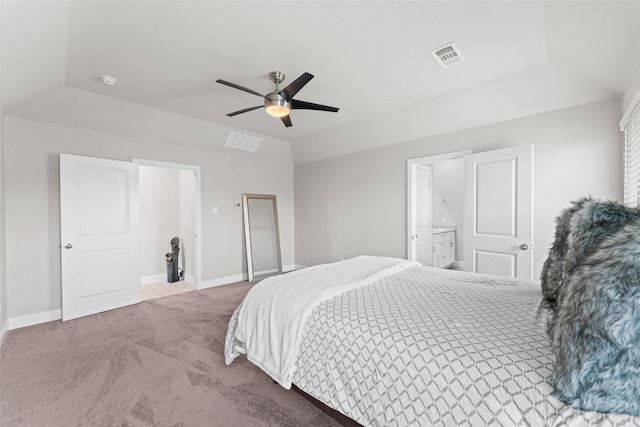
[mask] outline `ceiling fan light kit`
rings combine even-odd
[[[289,102],[282,96],[277,93],[270,93],[265,96],[265,105],[266,112],[272,116],[280,118],[288,115],[291,109],[291,103]]]
[[[282,90],[279,90],[279,84],[285,79],[285,74],[278,71],[274,71],[269,74],[271,81],[275,83],[276,87],[274,91],[267,94],[263,95],[251,89],[220,79],[215,82],[264,98],[264,105],[251,107],[240,110],[227,114],[230,117],[264,107],[267,113],[272,116],[280,118],[285,127],[291,127],[292,123],[289,114],[292,109],[303,109],[321,111],[338,112],[338,108],[302,101],[292,99],[314,76],[307,71]]]

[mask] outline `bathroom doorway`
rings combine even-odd
[[[452,268],[460,269],[462,265],[463,243],[463,235],[462,231],[463,221],[462,215],[463,211],[464,177],[463,160],[464,156],[470,154],[470,150],[445,154],[413,159],[408,160],[408,227],[409,231],[408,244],[408,259],[418,261],[425,265],[434,266],[432,255],[434,248],[433,235],[435,231],[446,230],[455,230],[455,260],[452,264]],[[430,170],[429,189],[420,188],[425,185],[424,180],[420,178],[423,170]],[[424,248],[418,243],[425,241]]]
[[[532,239],[533,221],[533,145],[524,145],[477,153],[460,152],[408,160],[408,258],[415,261],[417,254],[411,242],[416,222],[416,168],[428,166],[433,169],[431,209],[427,222],[433,236],[431,249],[438,260],[438,267],[462,269],[473,272],[532,280],[533,243]],[[438,247],[434,246],[437,239]]]

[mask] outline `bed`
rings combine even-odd
[[[225,346],[226,364],[243,354],[285,388],[295,387],[364,426],[587,426],[640,426],[640,418],[621,414],[606,414],[574,410],[551,396],[553,389],[547,382],[554,360],[545,330],[545,318],[539,310],[541,295],[540,286],[534,282],[427,267],[409,261],[384,257],[362,256],[339,262],[315,266],[264,280],[253,287],[235,311],[230,321]]]

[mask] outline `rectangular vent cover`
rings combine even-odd
[[[446,68],[450,66],[464,61],[464,58],[455,43],[451,43],[447,45],[433,51],[430,51],[432,55],[440,65],[444,68]]]
[[[264,140],[264,138],[260,138],[247,135],[232,131],[227,138],[224,145],[226,147],[240,150],[253,152],[257,152]]]

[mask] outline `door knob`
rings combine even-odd
[[[64,246],[64,248],[69,249],[73,248],[72,247],[72,244],[68,243]]]
[[[521,244],[520,247],[521,251],[522,249],[523,251],[528,249],[530,247],[526,244]]]

